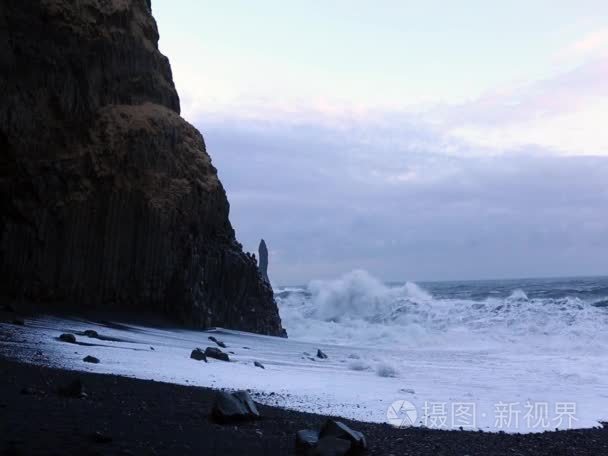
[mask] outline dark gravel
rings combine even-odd
[[[0,454],[113,455],[256,455],[295,454],[295,432],[301,429],[319,429],[325,420],[324,416],[289,411],[274,407],[258,406],[263,419],[254,422],[222,426],[209,421],[209,414],[215,394],[214,390],[97,374],[78,373],[19,363],[0,358]],[[603,428],[522,435],[496,434],[476,432],[411,429],[399,430],[386,425],[342,420],[351,427],[364,433],[369,445],[368,454],[430,456],[451,455],[536,455],[608,455],[608,429]],[[80,379],[87,394],[82,397],[65,397],[58,394],[57,390],[75,379]],[[20,394],[25,389],[36,394]]]

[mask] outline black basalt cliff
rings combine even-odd
[[[37,303],[43,309],[61,305],[84,310],[127,310],[131,312],[152,312],[197,327],[219,326],[274,335],[284,335],[271,287],[261,277],[254,259],[243,253],[228,219],[229,205],[200,133],[178,115],[180,109],[168,59],[158,51],[158,33],[148,0],[1,0],[0,13],[0,294],[5,299],[21,299]]]

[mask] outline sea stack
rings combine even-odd
[[[261,239],[258,250],[259,258],[259,267],[260,273],[266,282],[270,283],[267,272],[268,268],[268,250],[264,239]]]
[[[155,313],[197,327],[218,326],[273,335],[284,335],[271,287],[258,270],[255,260],[244,253],[229,220],[229,203],[200,133],[180,116],[180,106],[168,59],[158,51],[159,34],[148,0],[63,0],[41,1],[3,0],[0,6],[0,182],[0,296],[10,299],[23,297],[44,311],[67,306],[77,310],[128,310],[132,314]]]

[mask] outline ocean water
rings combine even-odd
[[[149,327],[43,316],[27,319],[25,327],[0,323],[0,352],[26,362],[74,370],[113,374],[190,385],[250,390],[256,401],[298,410],[404,426],[412,425],[443,429],[457,428],[512,432],[542,432],[547,430],[597,426],[608,418],[608,278],[540,279],[497,281],[386,284],[363,271],[353,271],[333,280],[314,281],[303,287],[275,287],[280,314],[290,338],[276,338],[217,328],[209,331]],[[226,342],[232,362],[212,360],[205,364],[189,358],[194,347],[212,346],[211,333]],[[76,334],[78,344],[61,343],[57,337],[64,332]],[[108,339],[87,339],[83,333],[91,328]],[[87,354],[101,359],[99,365],[82,362]],[[318,348],[328,355],[327,359],[316,358]],[[262,362],[266,369],[255,367],[254,361]]]
[[[608,277],[502,280],[402,283],[385,284],[363,270],[351,272],[333,280],[311,282],[306,286],[277,288],[275,293],[283,322],[290,336],[302,340],[348,345],[416,349],[502,349],[506,351],[519,350],[523,347],[564,352],[597,352],[608,348]]]

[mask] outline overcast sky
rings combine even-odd
[[[160,26],[161,50],[170,58],[182,105],[182,115],[202,132],[231,202],[231,220],[245,249],[255,252],[260,236],[266,239],[270,252],[270,276],[274,284],[302,284],[317,278],[331,278],[354,269],[365,269],[385,281],[432,280],[608,274],[608,3],[604,0],[519,0],[497,3],[484,0],[440,1],[247,1],[153,0],[153,11]]]

